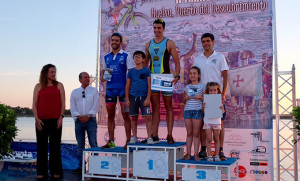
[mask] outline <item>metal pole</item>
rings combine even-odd
[[[273,53],[275,72],[275,99],[276,117],[276,151],[277,169],[277,180],[280,181],[280,158],[279,141],[279,119],[280,121],[279,114],[279,110],[278,99],[279,101],[278,92],[278,69],[277,50],[277,40],[276,21],[276,11],[275,0],[272,0],[272,21],[273,27],[272,25],[273,33]],[[274,175],[274,170],[273,173]]]
[[[96,82],[96,87],[99,91],[100,86],[98,86],[99,80],[99,74],[100,58],[100,54],[101,38],[101,0],[99,0],[99,4],[98,19],[98,27],[97,44],[97,50],[96,67],[96,72],[95,79],[96,77],[95,84]]]
[[[295,81],[295,66],[293,63],[292,72],[292,99],[293,109],[296,105],[296,98]],[[297,144],[294,144],[294,179],[295,181],[298,180],[298,166],[297,162],[298,164],[297,153]],[[293,134],[293,139],[296,140],[297,138],[297,133],[296,129],[294,129]],[[295,127],[295,122],[293,122],[293,127]]]

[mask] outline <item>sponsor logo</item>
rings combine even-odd
[[[266,162],[250,162],[250,165],[253,166],[268,166],[268,163]]]
[[[240,151],[236,149],[232,149],[234,150],[231,150],[229,154],[231,158],[239,158]]]
[[[245,177],[247,173],[247,172],[246,168],[240,165],[239,167],[238,165],[238,173],[239,171],[238,177],[241,178]],[[236,172],[236,166],[234,170],[235,175],[237,175]]]
[[[242,146],[246,145],[246,144],[245,140],[244,142],[242,136],[238,134],[233,134],[228,137],[228,140],[225,141],[226,144],[228,144],[228,146]]]
[[[158,55],[159,47],[154,47],[154,51],[156,55],[157,53]]]
[[[216,64],[216,59],[214,59],[213,58],[212,63]]]
[[[122,62],[124,60],[124,56],[120,56],[119,62]]]
[[[258,131],[250,134],[254,137],[253,138],[260,142],[270,142],[267,140],[263,140],[263,136],[262,131]]]
[[[256,146],[251,152],[251,153],[260,154],[268,154],[266,151],[266,147],[262,146]]]
[[[250,170],[250,174],[261,174],[259,175],[264,174],[268,174],[268,171],[260,170]]]
[[[268,159],[266,159],[258,158],[260,159],[256,158],[250,158],[250,161],[257,162],[268,162]]]

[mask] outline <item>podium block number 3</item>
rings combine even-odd
[[[198,170],[196,173],[196,178],[199,179],[206,179],[206,172],[204,171]]]

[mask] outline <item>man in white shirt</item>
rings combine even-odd
[[[210,33],[206,33],[202,35],[201,40],[204,52],[195,59],[193,66],[200,68],[201,74],[201,83],[205,84],[205,85],[209,82],[217,82],[220,86],[222,90],[222,103],[224,104],[226,94],[228,86],[228,72],[229,68],[224,55],[223,55],[213,50],[214,42],[214,35]],[[199,158],[206,158],[206,140],[205,131],[201,129],[203,128],[203,122],[200,130],[201,144],[201,150],[199,154]],[[223,120],[225,119],[226,111],[224,112],[221,124],[222,128],[220,134],[220,155],[221,160],[227,160],[223,153],[224,133],[224,125]]]
[[[81,87],[73,90],[71,94],[70,103],[70,108],[72,116],[75,121],[75,133],[78,146],[77,149],[77,156],[79,160],[79,164],[77,169],[72,171],[75,173],[81,173],[82,169],[82,161],[83,151],[85,144],[85,132],[87,132],[89,143],[91,147],[97,147],[97,125],[96,116],[99,110],[100,106],[99,91],[95,88],[89,86],[90,80],[89,74],[85,72],[81,72],[79,75],[79,82],[81,83]]]

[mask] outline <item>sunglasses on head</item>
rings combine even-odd
[[[160,19],[156,19],[155,21],[160,21],[158,22],[164,23],[164,20]]]

